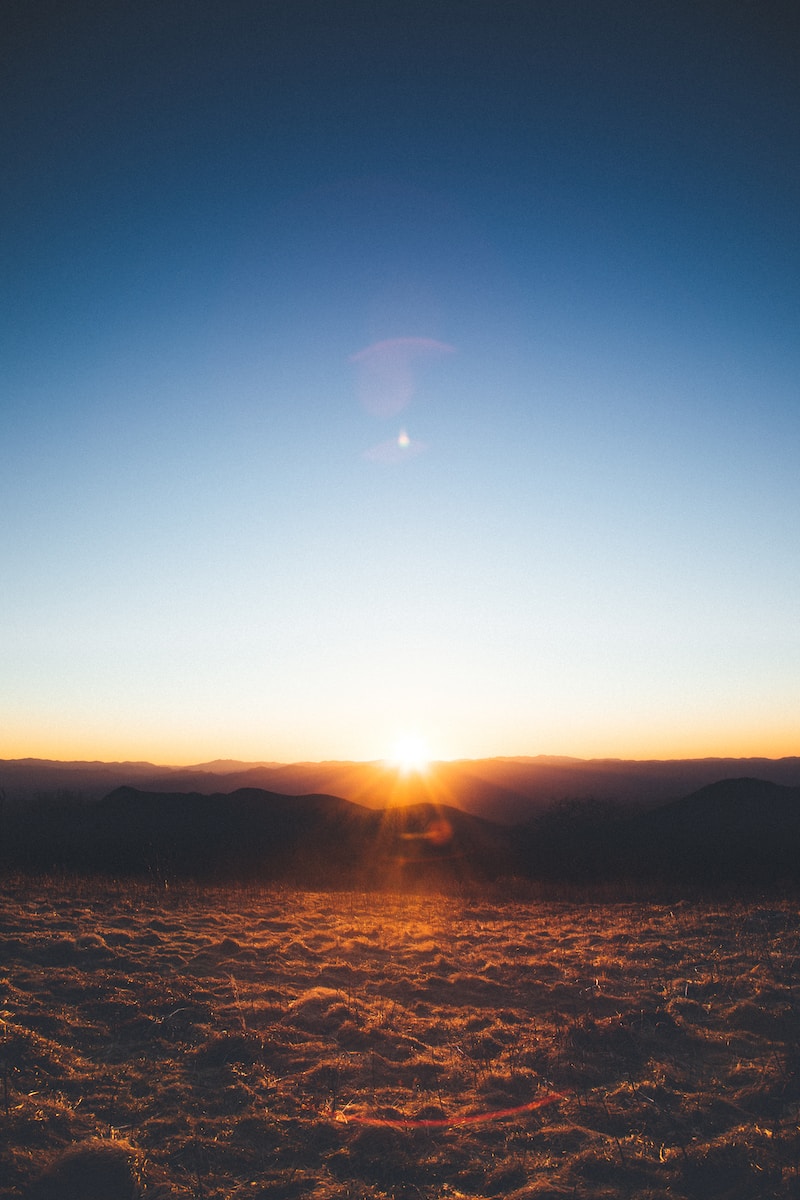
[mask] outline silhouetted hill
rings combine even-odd
[[[344,797],[354,803],[373,808],[429,802],[445,803],[481,817],[509,824],[525,822],[553,804],[570,799],[607,800],[650,807],[683,797],[719,780],[747,776],[790,786],[800,786],[800,759],[713,759],[649,761],[606,759],[585,760],[542,756],[535,758],[500,758],[433,763],[427,774],[403,776],[384,762],[360,763],[347,762],[238,764],[226,759],[193,767],[166,767],[145,763],[53,762],[45,760],[0,760],[0,787],[11,804],[67,792],[89,800],[102,798],[116,787],[126,785],[157,792],[231,793],[243,787],[291,795],[326,794]]]
[[[649,812],[636,814],[627,823],[625,846],[627,856],[673,877],[685,877],[753,881],[800,877],[800,788],[783,786],[761,779],[739,778],[720,781],[701,789],[689,796]]]
[[[217,794],[142,791],[125,785],[99,801],[80,803],[66,796],[17,810],[7,824],[0,859],[27,869],[78,869],[124,875],[142,873],[156,877],[189,876],[202,879],[285,881],[306,886],[380,886],[445,878],[483,879],[510,872],[511,832],[448,806],[426,803],[376,810],[330,795],[290,796],[252,788]]]
[[[378,809],[329,794],[289,795],[257,788],[212,793],[146,790],[123,785],[97,801],[62,793],[7,807],[0,825],[0,863],[7,868],[50,871],[57,869],[204,879],[282,881],[312,887],[370,887],[519,877],[590,885],[598,882],[639,881],[707,885],[800,883],[800,789],[751,778],[719,780],[681,799],[650,809],[625,807],[607,799],[581,799],[556,802],[514,828],[474,816],[452,805],[426,800]]]
[[[331,868],[364,858],[375,814],[339,797],[313,795],[292,797],[249,787],[225,794],[156,793],[123,786],[93,807],[92,816],[101,837],[112,844],[103,849],[102,859],[106,862],[116,858],[116,866],[123,870],[148,869],[161,874],[179,873],[196,875],[288,877],[302,868],[328,878]]]
[[[605,880],[683,881],[701,885],[729,883],[760,884],[800,881],[800,788],[783,787],[764,780],[745,778],[719,781],[680,800],[649,810],[630,811],[606,801],[574,801],[555,805],[519,829],[520,873],[534,877],[590,883]]]

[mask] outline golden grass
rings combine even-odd
[[[538,903],[475,897],[413,897],[198,888],[159,890],[139,884],[19,879],[0,886],[0,1198],[121,1200],[158,1195],[218,1200],[512,1197],[516,1200],[574,1197],[786,1198],[800,1194],[800,927],[797,904]]]

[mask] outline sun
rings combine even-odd
[[[404,775],[411,774],[424,774],[428,769],[430,758],[427,745],[422,737],[415,733],[407,732],[397,736],[392,752],[387,761]]]

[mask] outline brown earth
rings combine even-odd
[[[306,893],[292,890],[157,888],[134,883],[17,879],[0,884],[0,1198],[118,1200],[157,1196],[221,1200],[509,1197],[518,1200],[572,1197],[787,1199],[800,1194],[800,923],[797,903],[562,903],[462,897]]]

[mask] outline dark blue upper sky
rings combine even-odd
[[[797,468],[800,265],[800,10],[792,3],[415,2],[8,3],[0,15],[0,426],[4,523],[0,717],[12,752],[210,758],[201,747],[252,758],[376,756],[399,728],[417,728],[440,753],[786,753],[796,733],[798,642]],[[378,412],[363,403],[362,363],[378,364],[377,382],[403,398]]]

